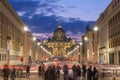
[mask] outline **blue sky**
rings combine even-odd
[[[23,21],[29,28],[33,35],[41,39],[46,39],[49,37],[47,36],[52,36],[52,32],[57,28],[57,25],[61,24],[63,29],[66,31],[67,35],[74,39],[75,39],[78,41],[80,41],[80,36],[84,34],[86,26],[88,23],[91,27],[93,25],[96,20],[97,20],[99,16],[105,9],[112,0],[8,0],[12,6],[16,11]]]

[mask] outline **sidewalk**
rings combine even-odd
[[[104,77],[106,78],[101,78],[98,80],[120,80],[120,77],[112,78],[114,77]]]

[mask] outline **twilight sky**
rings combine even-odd
[[[41,40],[46,39],[50,36],[51,36],[53,32],[57,27],[57,25],[61,24],[63,29],[66,31],[67,35],[68,36],[69,36],[73,39],[77,39],[75,40],[80,41],[80,36],[84,34],[86,26],[88,23],[91,27],[93,25],[96,20],[97,20],[99,16],[105,9],[112,0],[8,0],[12,6],[21,18],[25,24],[29,27],[30,30],[33,34],[35,36],[41,39]]]

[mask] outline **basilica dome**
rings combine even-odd
[[[62,28],[61,26],[57,26],[59,27],[54,31],[52,39],[54,41],[66,41],[67,39],[66,33]]]

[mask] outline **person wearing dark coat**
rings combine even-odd
[[[60,72],[61,68],[59,64],[56,66],[56,76],[58,80],[60,79]]]
[[[3,73],[3,80],[8,80],[10,73],[10,69],[9,69],[7,64],[5,65],[4,66],[4,67],[2,71]]]
[[[30,77],[30,65],[27,65],[26,68],[26,78],[29,77]]]
[[[92,72],[93,76],[93,80],[98,80],[99,76],[98,69],[97,71],[96,67],[93,68],[93,74]]]
[[[48,66],[47,70],[45,71],[45,75],[44,80],[57,80],[55,71],[53,67],[54,66]]]
[[[64,76],[64,80],[68,80],[68,73],[69,75],[68,70],[68,65],[66,63],[63,67]]]
[[[13,64],[12,68],[13,66],[11,73],[11,80],[15,80],[16,74],[16,70]]]
[[[86,80],[86,71],[87,73],[86,65],[82,65],[82,77]]]
[[[92,80],[92,66],[90,66],[87,71],[87,80]]]
[[[49,71],[50,73],[51,66],[48,66],[47,70],[45,72],[44,76],[44,80],[49,80],[49,75],[50,77]]]
[[[76,80],[77,78],[77,68],[75,64],[72,66],[73,75],[73,79]]]
[[[77,71],[77,80],[80,80],[81,76],[81,70],[80,65],[77,65],[76,69]]]
[[[41,65],[39,65],[38,70],[38,74],[39,78],[41,75],[41,70],[42,72]]]

